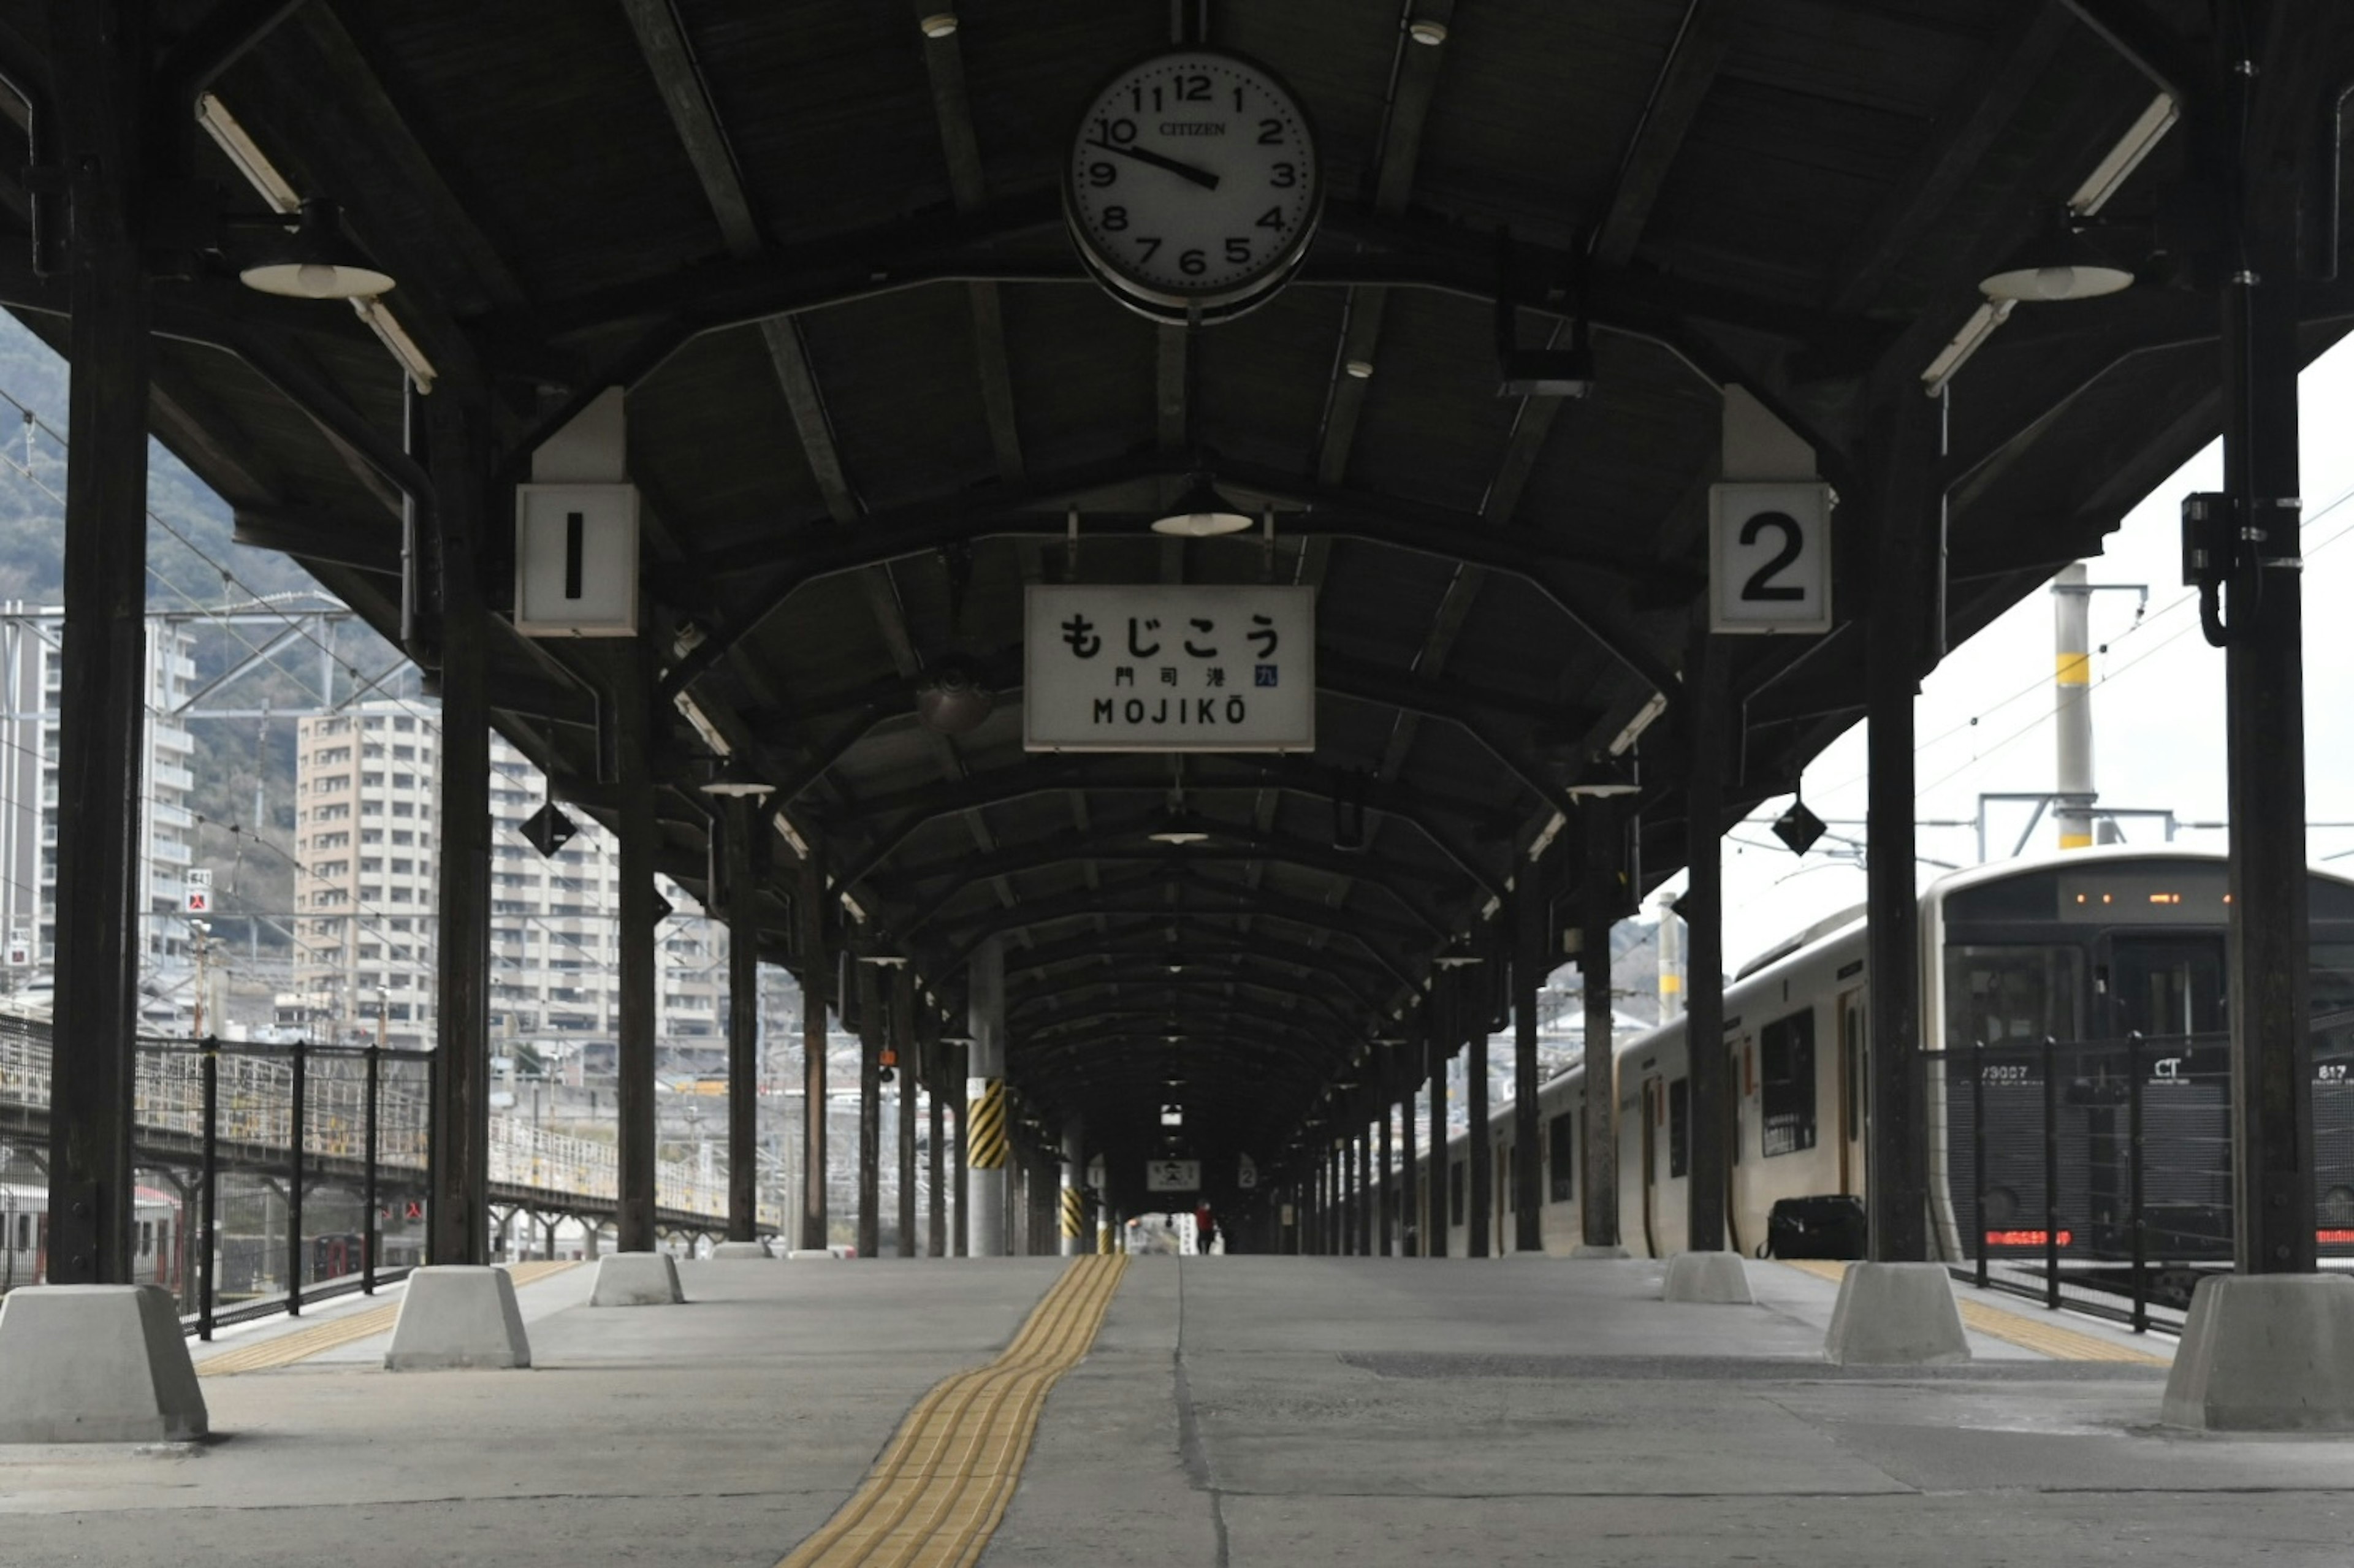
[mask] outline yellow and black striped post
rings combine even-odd
[[[1061,1191],[1061,1224],[1063,1236],[1075,1245],[1084,1233],[1086,1200],[1084,1190],[1066,1185]]]
[[[971,1170],[994,1171],[1004,1168],[1008,1156],[1006,1087],[1002,1079],[982,1080],[977,1092],[972,1095],[968,1128],[968,1160]]]

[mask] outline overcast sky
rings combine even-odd
[[[2221,488],[2220,442],[2200,453],[2145,499],[2089,566],[2094,584],[2147,584],[2148,606],[2137,621],[2137,594],[2105,591],[2091,601],[2095,782],[2105,806],[2169,810],[2187,821],[2221,821],[2225,810],[2224,656],[2200,636],[2195,596],[2179,584],[2179,501],[2185,493]],[[1919,819],[1973,819],[1982,792],[2041,791],[2054,788],[2053,599],[2039,590],[1946,659],[1915,705]],[[2317,360],[2302,380],[2307,817],[2317,824],[2354,821],[2354,338]],[[1812,920],[1864,901],[1863,872],[1829,836],[1804,858],[1791,856],[1766,830],[1790,800],[1783,796],[1729,835],[1724,850],[1728,969]],[[1806,804],[1860,842],[1866,789],[1865,727],[1860,724],[1824,752],[1803,778]],[[1921,828],[1920,854],[1962,866],[1977,862],[1977,834],[1969,829]],[[2009,858],[2033,807],[1990,804],[1989,858]],[[2342,852],[2354,871],[2354,827],[2313,827],[2308,852],[2317,861]],[[2029,840],[2030,850],[2056,848],[2058,830],[2047,815]],[[2160,842],[2158,823],[2126,821],[2127,842]],[[2221,832],[2192,832],[2179,842],[2222,850]],[[1956,397],[1967,396],[1967,369],[1956,382]],[[1942,869],[1921,865],[1923,886]]]

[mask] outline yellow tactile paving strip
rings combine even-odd
[[[2120,1362],[2162,1366],[2170,1365],[2168,1358],[2079,1332],[2054,1323],[2041,1321],[1975,1300],[1956,1298],[1965,1325],[1973,1330],[2059,1360]],[[1838,1283],[1849,1266],[1845,1262],[1785,1259],[1785,1266]]]
[[[196,1368],[198,1377],[222,1376],[289,1365],[339,1346],[389,1331],[395,1324],[399,1304],[394,1303],[331,1319],[208,1359]],[[578,1266],[578,1260],[545,1260],[507,1266],[517,1287]]]
[[[993,1362],[950,1376],[929,1392],[908,1416],[861,1488],[830,1521],[781,1562],[784,1568],[970,1568],[992,1536],[1019,1480],[1044,1401],[1054,1383],[1088,1351],[1128,1265],[1126,1256],[1097,1256],[1076,1259],[1033,1312],[1015,1340]]]

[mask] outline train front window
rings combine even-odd
[[[2168,1036],[2225,1032],[2229,1026],[2223,938],[2171,937],[2163,938],[2117,938],[2112,943],[2109,978],[2115,1033]]]
[[[2081,1038],[2084,990],[2083,952],[2073,945],[1953,945],[1946,955],[1946,1039],[1948,1048],[2034,1043],[2048,1037],[2065,1042]]]

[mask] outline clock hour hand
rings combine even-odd
[[[1206,170],[1145,149],[1118,145],[1104,142],[1090,142],[1089,146],[1165,170],[1206,189],[1215,190],[1219,184],[1219,176]]]

